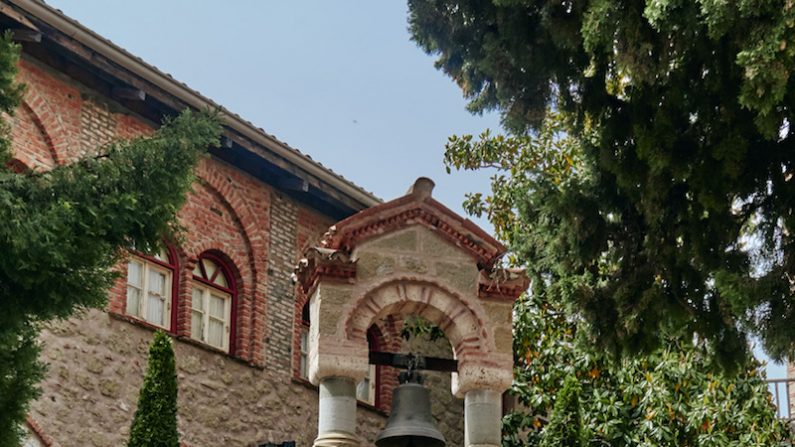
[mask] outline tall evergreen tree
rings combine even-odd
[[[550,110],[562,114],[581,149],[576,175],[559,184],[542,172],[522,200],[526,209],[521,218],[528,230],[522,243],[528,265],[557,280],[556,299],[564,300],[591,323],[590,332],[603,347],[615,352],[650,352],[661,345],[660,332],[673,330],[705,337],[722,365],[739,369],[748,353],[746,335],[756,335],[774,360],[795,353],[795,131],[792,125],[795,99],[795,5],[791,1],[773,0],[698,1],[656,0],[409,0],[411,32],[424,51],[438,56],[437,66],[455,80],[469,100],[470,111],[500,110],[504,125],[518,138],[538,132]],[[490,151],[511,151],[511,146],[492,145]]]
[[[587,447],[587,436],[583,428],[580,406],[580,383],[572,376],[568,376],[563,383],[561,390],[557,395],[550,421],[544,431],[539,447]]]
[[[174,353],[171,340],[163,331],[156,331],[150,349],[147,370],[140,393],[137,408],[132,425],[128,447],[179,447],[179,434],[177,428],[177,380]]]
[[[554,225],[559,204],[555,202],[558,189],[567,187],[582,171],[578,169],[582,155],[577,139],[566,136],[567,127],[558,114],[552,113],[539,133],[532,137],[511,137],[484,135],[477,140],[468,136],[451,138],[445,158],[450,168],[496,168],[497,172],[492,178],[492,191],[489,195],[472,194],[466,204],[468,211],[487,214],[498,236],[514,248],[509,261],[527,267],[534,280],[531,293],[517,301],[514,310],[514,345],[515,361],[513,393],[522,405],[503,419],[504,446],[537,446],[551,429],[558,406],[567,408],[561,388],[566,379],[576,378],[580,386],[580,408],[583,426],[593,446],[632,447],[638,446],[761,447],[790,445],[787,426],[777,418],[759,363],[752,361],[744,362],[734,375],[712,371],[710,345],[701,339],[671,330],[659,333],[664,347],[618,360],[594,349],[588,324],[571,304],[561,301],[558,297],[582,286],[546,269],[548,265],[528,262],[527,244],[549,244],[549,256],[558,256],[556,243],[544,239],[545,227],[539,230],[536,222],[549,221],[544,225]]]
[[[38,393],[36,385],[45,370],[38,360],[39,347],[36,340],[40,324],[46,320],[69,317],[76,309],[104,305],[108,288],[117,276],[110,269],[123,258],[125,248],[133,245],[143,250],[154,250],[164,238],[177,237],[176,215],[193,180],[193,168],[210,146],[217,145],[221,129],[216,115],[187,112],[167,121],[150,137],[112,143],[98,150],[97,155],[44,173],[34,172],[17,173],[7,165],[11,157],[11,141],[6,114],[0,120],[0,272],[0,446],[18,446],[29,403]],[[24,87],[14,82],[20,49],[6,35],[0,42],[0,112],[13,115]]]

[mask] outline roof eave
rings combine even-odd
[[[6,0],[13,5],[62,33],[72,38],[133,74],[156,86],[192,108],[199,109],[218,109],[226,126],[253,142],[270,150],[279,156],[334,188],[351,199],[361,204],[365,208],[382,203],[379,198],[320,165],[304,155],[213,101],[167,75],[58,11],[43,2],[35,0]]]

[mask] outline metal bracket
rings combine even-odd
[[[407,369],[411,371],[420,370],[430,370],[437,371],[456,372],[458,364],[457,360],[432,357],[427,357],[410,353],[369,352],[369,364],[391,366],[396,368]]]

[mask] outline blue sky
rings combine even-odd
[[[478,133],[487,128],[499,129],[497,114],[474,116],[465,111],[465,102],[457,85],[433,67],[433,58],[422,53],[408,37],[406,3],[399,1],[267,1],[239,0],[232,2],[201,0],[138,1],[82,0],[48,0],[51,5],[138,56],[382,198],[387,199],[401,196],[417,176],[428,176],[437,183],[433,196],[460,213],[465,192],[487,191],[489,173],[445,173],[442,161],[444,145],[449,134]],[[770,365],[768,377],[785,377],[784,367]],[[476,221],[488,229],[485,220]]]
[[[408,40],[406,3],[398,1],[338,1],[334,2],[264,1],[120,1],[56,0],[48,2],[73,18],[250,121],[380,197],[388,200],[403,194],[417,176],[429,176],[437,183],[434,196],[458,211],[465,192],[488,186],[488,175],[446,174],[441,161],[446,138],[453,133],[478,133],[484,129],[498,127],[498,115],[473,116],[464,110],[466,103],[456,85],[433,67],[433,60]]]

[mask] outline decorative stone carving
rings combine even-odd
[[[310,295],[320,278],[325,280],[346,282],[355,278],[356,272],[355,263],[350,260],[349,254],[343,251],[330,249],[319,247],[309,247],[304,253],[294,270],[293,276],[293,280],[299,284],[303,293]]]
[[[493,298],[515,300],[528,289],[530,282],[523,269],[511,268],[494,268],[490,270],[482,269],[478,279],[478,293],[481,298]]]
[[[316,385],[342,376],[357,382],[366,375],[368,368],[367,329],[375,322],[390,317],[420,316],[440,327],[451,344],[458,363],[458,372],[453,374],[451,391],[458,397],[481,395],[498,396],[511,385],[513,364],[511,323],[513,301],[528,287],[529,281],[522,270],[496,267],[506,248],[470,221],[456,214],[432,198],[433,182],[420,177],[405,196],[355,214],[330,228],[320,246],[308,248],[293,275],[302,291],[309,296],[311,325],[310,329],[309,378]],[[325,445],[326,438],[320,435],[315,445]],[[338,431],[331,426],[327,432]]]

